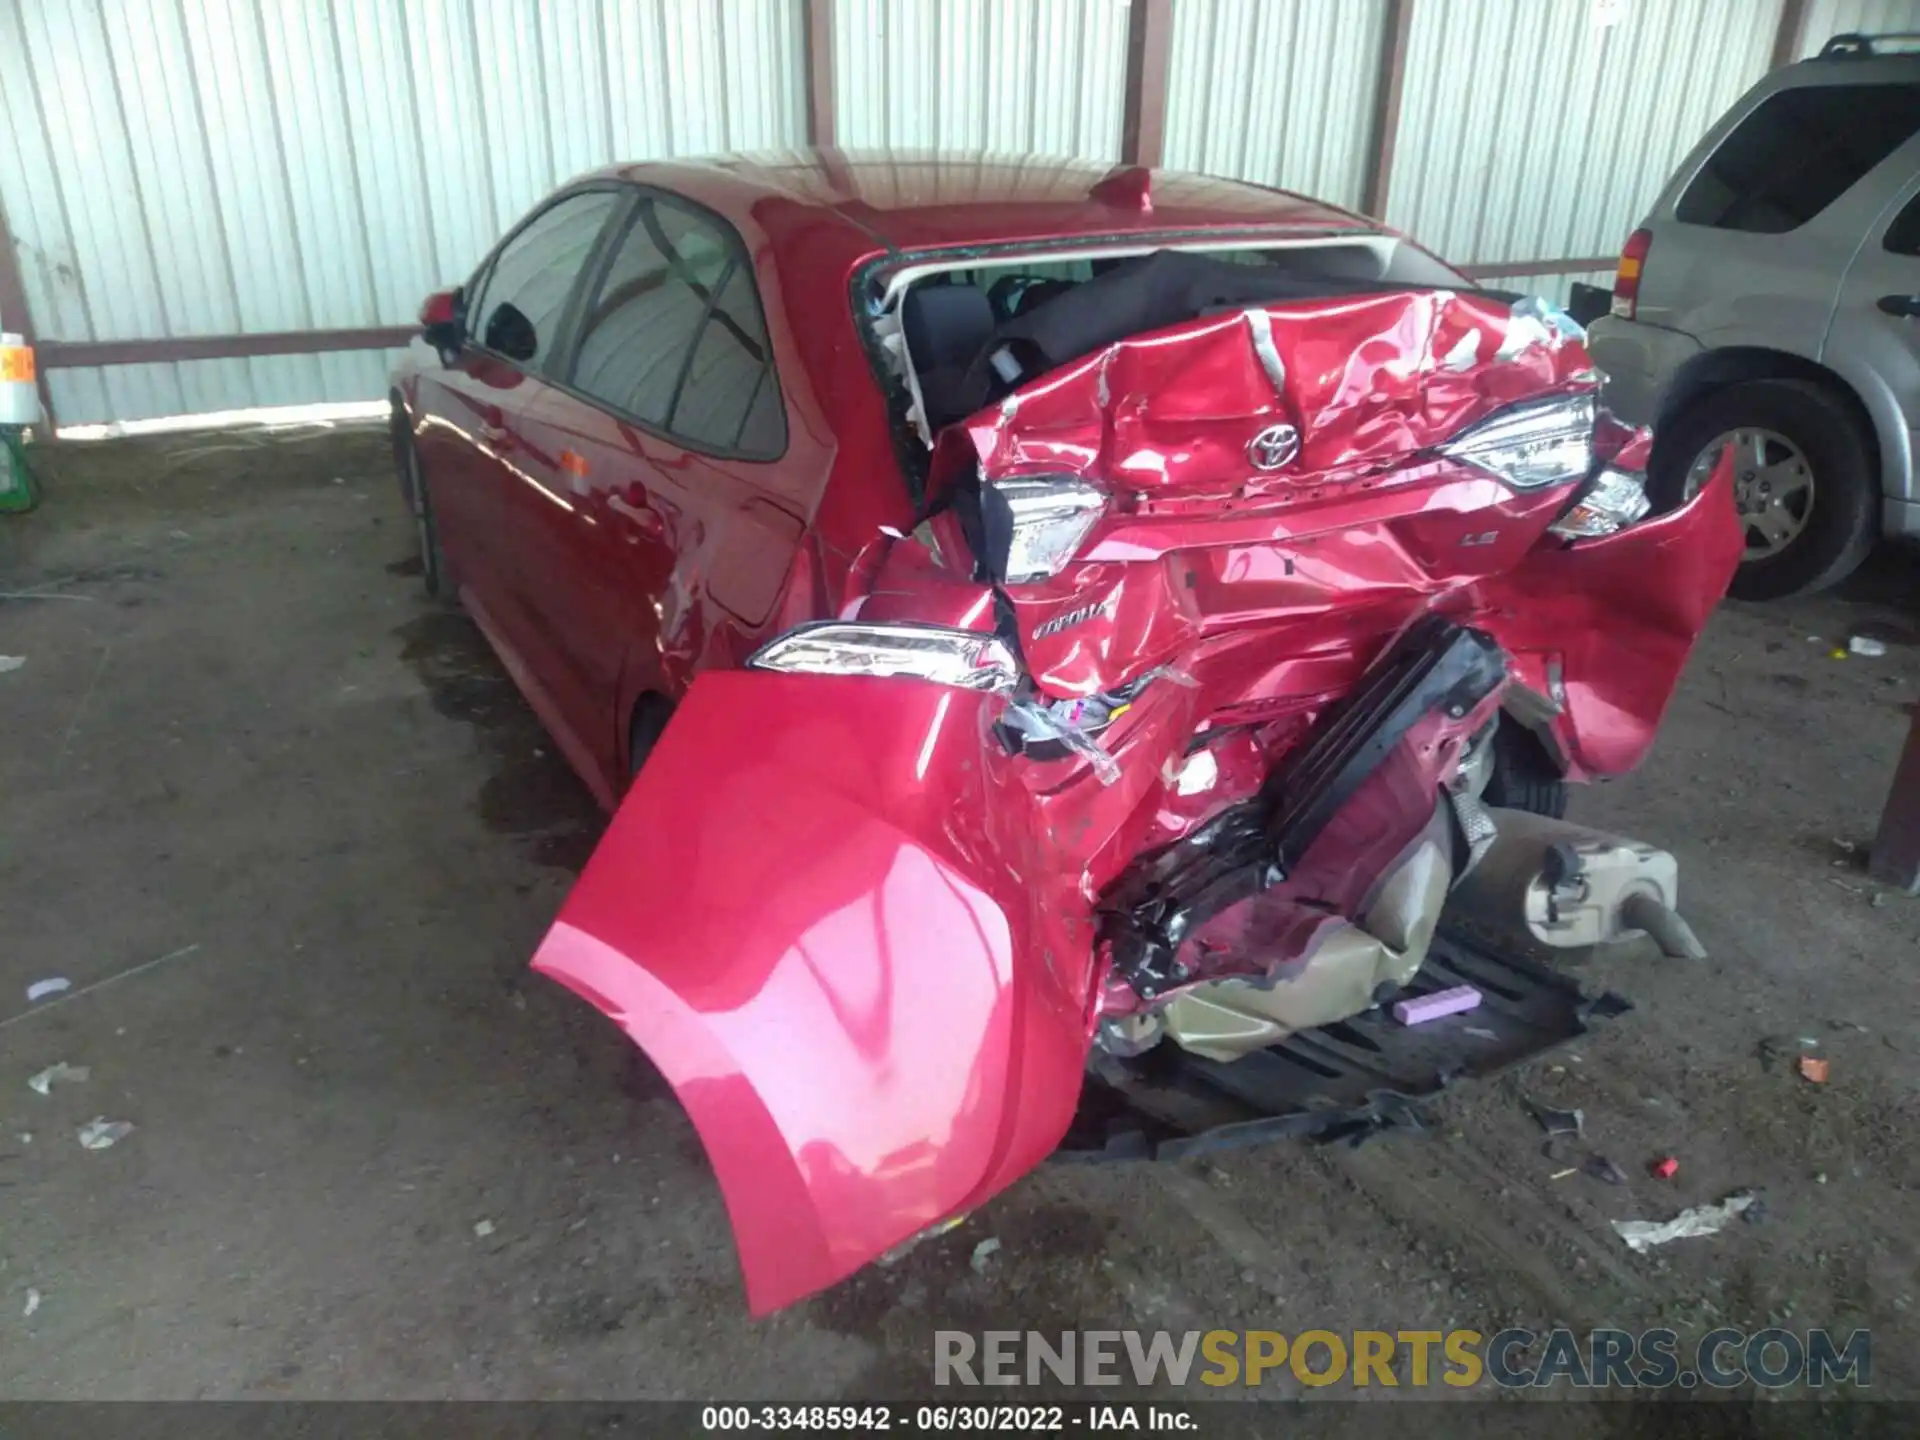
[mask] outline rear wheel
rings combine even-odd
[[[1867,556],[1878,531],[1879,488],[1871,443],[1863,422],[1842,398],[1824,386],[1797,380],[1752,380],[1704,395],[1657,432],[1649,485],[1657,505],[1665,510],[1685,502],[1704,486],[1723,453],[1733,453],[1735,502],[1746,537],[1746,551],[1729,591],[1739,599],[1770,600],[1834,585],[1851,573]]]
[[[1505,719],[1494,734],[1491,767],[1481,799],[1489,806],[1523,810],[1557,819],[1564,818],[1570,789],[1539,740],[1531,732]]]
[[[452,590],[434,516],[429,489],[419,465],[417,450],[410,435],[397,441],[398,458],[403,469],[402,482],[404,491],[410,498],[414,514],[423,585],[429,595],[439,599],[450,598]]]
[[[628,770],[630,784],[637,778],[644,763],[657,744],[672,714],[672,704],[662,696],[649,694],[637,703],[629,734]]]

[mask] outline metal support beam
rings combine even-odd
[[[1361,205],[1361,211],[1372,218],[1384,220],[1409,47],[1414,0],[1387,0],[1375,91],[1375,104],[1371,133],[1371,143]]]
[[[1775,34],[1770,63],[1770,68],[1777,68],[1794,62],[1801,48],[1806,17],[1807,0],[1784,0]]]
[[[829,149],[836,145],[833,57],[834,19],[834,0],[804,0],[804,61],[807,139],[809,146]]]
[[[100,341],[48,342],[39,348],[41,368],[95,366],[320,353],[405,347],[419,331],[418,326],[404,326]]]
[[[1123,164],[1155,167],[1162,163],[1172,35],[1172,0],[1129,0],[1124,101],[1121,142],[1121,159]]]
[[[18,254],[4,210],[0,206],[0,328],[21,335],[29,348],[36,353],[36,383],[44,422],[42,428],[49,439],[53,436],[58,421],[52,401],[45,358],[39,352],[33,318],[28,307]]]

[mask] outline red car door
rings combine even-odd
[[[785,451],[786,425],[750,259],[738,237],[714,216],[644,193],[607,250],[573,327],[571,354],[553,373],[554,384],[528,414],[525,466],[507,484],[507,518],[520,603],[557,658],[555,684],[581,751],[592,756],[590,781],[606,800],[624,788],[625,743],[634,699],[648,692],[676,699],[699,668],[740,663],[757,642],[797,546],[802,521],[763,479]]]
[[[533,418],[549,394],[544,374],[563,352],[564,325],[609,223],[629,201],[628,191],[603,186],[567,192],[534,213],[503,242],[475,285],[467,308],[469,339],[456,365],[440,373],[446,436],[434,438],[435,455],[423,455],[444,547],[462,583],[463,598],[550,729],[564,740],[564,665],[517,584],[526,527],[515,522],[526,486],[549,483],[550,458],[534,442]],[[439,456],[448,456],[446,485],[434,467]]]

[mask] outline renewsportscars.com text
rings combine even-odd
[[[1750,1383],[1766,1388],[1871,1384],[1871,1332],[1861,1329],[1840,1336],[1820,1328],[1799,1332],[1775,1328],[1751,1332],[1723,1327],[1686,1346],[1674,1330],[1503,1330],[1490,1335],[1471,1330],[1328,1331],[1232,1331],[934,1332],[934,1381],[939,1386],[1096,1385],[1253,1386],[1287,1377],[1307,1386],[1470,1387],[1487,1383],[1504,1388],[1730,1388]]]

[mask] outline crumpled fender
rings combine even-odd
[[[710,671],[696,679],[536,955],[533,968],[567,985],[615,1020],[661,1070],[690,1114],[713,1164],[734,1227],[750,1308],[762,1315],[834,1282],[931,1224],[971,1209],[1046,1157],[1065,1132],[1078,1098],[1090,1020],[1090,918],[1071,869],[1039,853],[1019,786],[1001,784],[988,725],[1001,700],[904,680]]]
[[[1724,457],[1698,495],[1677,509],[1605,537],[1534,549],[1517,567],[1474,586],[1472,620],[1488,629],[1512,655],[1521,680],[1558,701],[1561,709],[1550,725],[1572,780],[1624,774],[1639,764],[1651,746],[1690,651],[1740,563],[1745,542],[1734,504],[1731,457]]]

